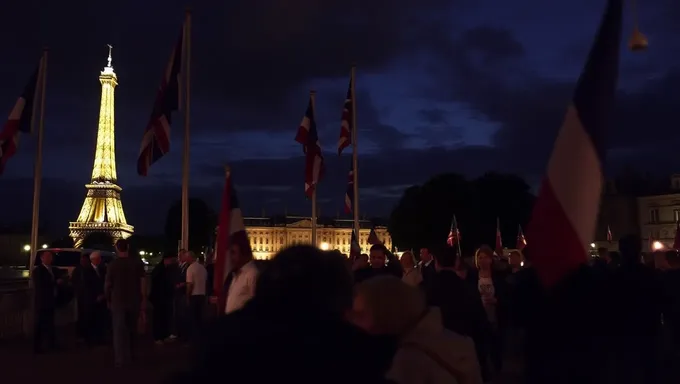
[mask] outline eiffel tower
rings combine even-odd
[[[112,66],[112,46],[108,45],[109,52],[107,65],[100,74],[99,79],[102,86],[102,90],[96,149],[92,174],[90,183],[86,185],[87,193],[77,220],[69,225],[70,235],[77,248],[81,247],[84,239],[91,233],[100,232],[108,233],[115,241],[121,238],[127,238],[133,233],[134,228],[127,224],[120,197],[121,188],[117,184],[117,178],[115,156],[115,144],[114,89],[117,84],[117,77]]]

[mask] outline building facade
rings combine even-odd
[[[647,196],[638,198],[638,209],[639,215],[640,235],[643,240],[643,246],[648,250],[653,248],[651,242],[658,241],[665,247],[669,248],[673,246],[676,233],[677,224],[680,219],[680,191],[677,193]]]
[[[248,217],[244,218],[246,229],[255,258],[260,259],[268,259],[286,247],[298,244],[311,244],[311,217],[285,216],[283,217]],[[342,219],[327,219],[319,218],[317,222],[317,247],[326,250],[336,250],[349,255],[353,221]],[[385,226],[374,226],[369,220],[361,220],[358,238],[362,253],[368,253],[371,245],[367,241],[371,228],[375,230],[377,237],[390,250],[392,246],[392,240]]]

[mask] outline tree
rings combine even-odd
[[[108,251],[114,251],[114,242],[112,236],[105,232],[93,232],[88,235],[84,239],[82,244],[82,248],[89,249],[94,249]]]
[[[200,199],[189,199],[189,249],[198,252],[208,245],[217,225],[217,214],[210,208],[206,202]],[[178,242],[181,238],[181,228],[182,212],[181,201],[178,201],[170,207],[167,214],[165,228],[165,235],[168,242],[166,246],[166,251],[176,250]]]
[[[67,236],[68,237],[64,237],[56,239],[49,243],[49,247],[52,248],[72,248],[74,247],[74,243],[73,239]]]
[[[519,224],[526,225],[534,199],[527,184],[518,176],[490,173],[474,180],[467,180],[458,174],[442,174],[434,177],[421,186],[415,186],[408,188],[392,212],[388,227],[394,243],[400,249],[443,246],[447,238],[453,216],[455,213],[461,234],[463,251],[468,253],[485,243],[493,246],[495,242],[496,217],[500,218],[504,245],[514,247]]]

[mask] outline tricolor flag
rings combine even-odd
[[[181,93],[181,79],[183,68],[183,53],[185,33],[184,27],[173,50],[157,92],[153,109],[142,140],[140,152],[137,164],[137,173],[142,176],[147,176],[149,167],[170,151],[170,128],[172,120],[172,113],[180,109]]]
[[[452,247],[460,242],[460,232],[457,226],[457,222],[455,216],[454,214],[454,216],[451,225],[449,235],[448,233],[447,242],[448,246]]]
[[[340,155],[344,149],[352,144],[352,137],[353,108],[353,99],[352,101],[353,90],[352,89],[353,79],[350,79],[350,83],[347,92],[346,99],[344,103],[341,122],[341,129],[340,136],[338,144],[338,154]]]
[[[295,140],[303,146],[303,151],[306,155],[305,174],[305,194],[311,198],[324,171],[324,160],[321,151],[316,125],[314,109],[314,99],[313,94],[311,94],[306,112],[299,127]]]
[[[496,254],[498,257],[502,257],[503,255],[502,235],[501,234],[499,217],[497,219],[496,237],[495,242],[495,250]]]
[[[526,239],[523,232],[521,225],[520,226],[519,224],[518,229],[516,248],[517,249],[521,251],[522,250],[526,247],[527,243]]]
[[[215,247],[214,260],[215,264],[214,269],[214,279],[213,283],[214,293],[219,299],[220,307],[220,313],[224,313],[224,306],[226,302],[226,293],[224,287],[224,281],[231,268],[228,256],[229,250],[232,246],[237,246],[240,251],[243,255],[252,255],[252,252],[246,231],[242,214],[238,201],[237,196],[232,183],[231,172],[227,168],[225,180],[225,185],[222,197],[217,237]]]
[[[610,244],[613,240],[613,237],[612,232],[609,225],[608,224],[607,231],[607,240]]]
[[[354,179],[353,160],[351,163],[350,170],[348,176],[348,182],[344,202],[344,212],[348,214],[352,212],[353,207],[354,193]]]
[[[354,259],[355,258],[361,254],[361,248],[358,239],[357,234],[355,229],[353,227],[351,237],[350,254],[350,258]]]
[[[44,75],[43,55],[38,66],[31,76],[21,95],[10,112],[9,116],[0,133],[0,176],[3,172],[7,161],[16,153],[21,132],[31,133],[35,108],[37,104],[36,100],[38,93],[38,87]]]
[[[367,239],[368,244],[374,245],[379,244],[383,244],[379,239],[374,229],[372,228]]]
[[[676,222],[676,232],[673,247],[673,249],[677,250],[680,249],[680,222]]]
[[[534,208],[528,236],[532,238],[532,262],[544,286],[549,287],[554,285],[570,272],[587,262],[588,246],[594,235],[601,196],[605,153],[604,139],[610,122],[617,84],[622,12],[622,0],[610,0],[585,66],[577,84],[573,98],[558,134],[548,166],[547,175],[543,181]]]

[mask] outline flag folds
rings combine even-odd
[[[524,249],[527,245],[527,242],[522,229],[521,225],[519,225],[518,228],[517,240],[516,245],[516,249],[520,250],[520,251]]]
[[[379,239],[374,229],[372,228],[367,239],[368,244],[374,245],[379,244],[383,244]]]
[[[181,98],[181,79],[183,68],[183,55],[185,32],[183,28],[171,55],[156,95],[153,109],[143,137],[137,164],[137,173],[142,176],[147,176],[149,167],[170,151],[170,129],[173,112],[179,110]]]
[[[451,225],[449,235],[448,233],[447,242],[448,246],[452,247],[460,243],[460,232],[458,228],[456,219],[454,214],[454,216]]]
[[[16,153],[18,146],[20,132],[31,133],[32,129],[32,124],[36,103],[36,99],[38,95],[38,88],[44,75],[44,55],[40,61],[38,66],[32,74],[21,95],[16,102],[10,113],[8,118],[0,132],[0,176],[3,172],[6,164],[11,157]]]
[[[347,214],[351,213],[353,209],[354,193],[354,177],[353,162],[351,162],[350,169],[348,176],[348,182],[345,195],[344,204],[344,212]]]
[[[245,227],[243,217],[236,194],[232,184],[231,172],[227,169],[226,173],[224,190],[222,196],[217,239],[215,246],[214,259],[215,261],[213,287],[216,296],[220,298],[218,302],[224,305],[226,292],[224,290],[224,279],[231,270],[228,254],[231,247],[236,246],[242,254],[248,255],[252,255],[252,252]],[[224,313],[224,308],[220,308],[220,313]]]
[[[353,116],[353,88],[352,90],[353,79],[350,79],[350,84],[349,84],[345,101],[343,107],[340,136],[338,143],[338,154],[340,155],[344,149],[352,144]]]
[[[295,141],[302,144],[303,150],[306,156],[305,171],[305,194],[311,198],[324,172],[324,160],[321,151],[315,118],[314,101],[313,95],[310,95],[308,106],[302,121],[299,126]]]
[[[573,98],[558,134],[548,166],[547,174],[542,183],[533,211],[528,235],[532,240],[532,262],[544,286],[549,287],[553,286],[569,273],[587,261],[587,247],[594,236],[602,187],[604,155],[604,138],[610,121],[617,83],[622,13],[622,0],[609,0],[597,36],[575,90]]]

